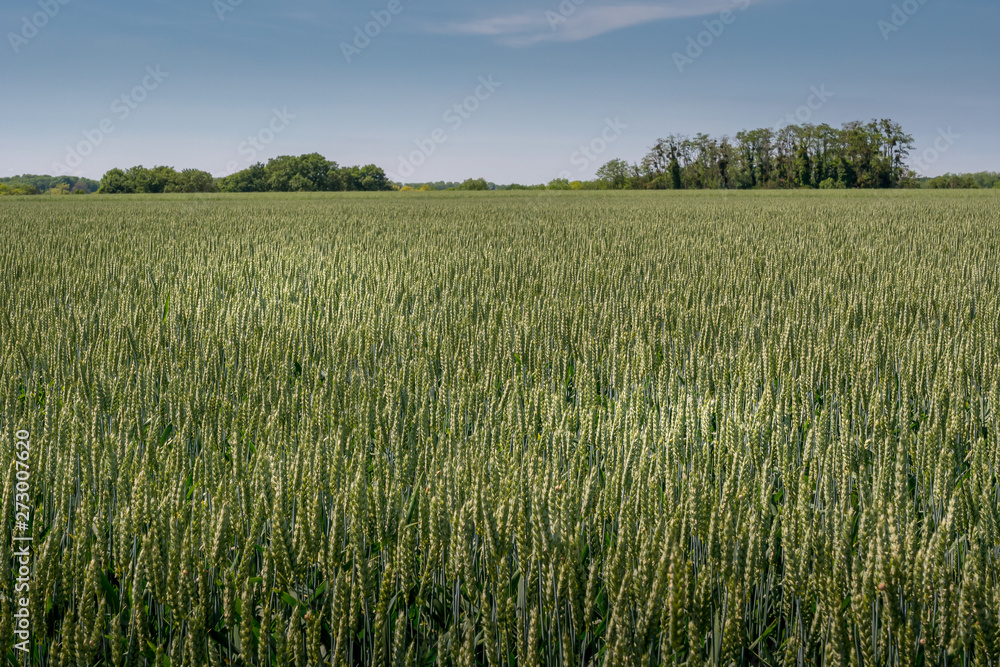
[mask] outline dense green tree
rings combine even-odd
[[[220,191],[225,192],[267,192],[266,168],[263,163],[257,163],[245,169],[220,179],[218,183]]]
[[[719,145],[719,151],[717,159],[717,167],[719,175],[719,187],[723,188],[727,188],[731,187],[731,180],[729,168],[733,161],[733,149],[729,141],[728,137],[724,137]]]
[[[384,171],[372,164],[361,167],[350,167],[340,170],[340,176],[343,182],[343,189],[350,191],[389,191],[393,189],[392,183],[388,179]]]
[[[659,189],[667,187],[665,177],[661,178],[669,169],[672,154],[675,150],[676,139],[672,136],[665,139],[659,139],[643,159],[640,168],[643,180],[643,187]]]
[[[1000,180],[1000,173],[994,172],[977,172],[979,173],[957,174],[953,174],[949,173],[932,179],[925,179],[924,187],[951,187],[951,179],[958,178],[965,188],[970,188],[975,187],[987,189],[993,188]],[[948,181],[948,185],[942,185],[943,181],[941,179]]]
[[[158,166],[149,170],[144,192],[158,194],[166,192],[168,187],[176,181],[178,174],[172,167],[164,166]]]
[[[178,173],[175,173],[171,181],[164,190],[164,192],[171,193],[205,193],[218,192],[219,188],[213,176],[206,172],[194,169],[185,169]]]
[[[299,159],[293,156],[280,156],[269,160],[265,168],[265,179],[268,191],[278,192],[301,191],[304,178],[300,179],[293,184],[295,178],[299,173],[300,166]],[[307,190],[314,189],[306,187]]]
[[[812,166],[811,161],[807,147],[805,143],[800,143],[798,149],[796,163],[796,169],[798,182],[801,187],[812,187]]]
[[[972,175],[946,174],[945,175],[930,179],[926,181],[924,187],[931,189],[979,189],[980,186]]]
[[[148,193],[151,181],[151,175],[149,170],[140,165],[129,168],[125,172],[125,177],[129,185],[131,193]]]
[[[219,180],[219,189],[224,192],[261,192],[270,191],[289,192],[322,191],[388,191],[394,188],[383,170],[374,165],[343,167],[315,153],[301,156],[282,156],[271,159],[266,165],[259,163]]]
[[[455,188],[457,190],[462,190],[485,191],[490,189],[488,182],[482,178],[475,179],[471,178],[465,181]]]
[[[852,161],[845,157],[841,156],[838,163],[838,179],[841,185],[845,188],[852,188],[856,187],[858,183],[856,170]]]
[[[717,140],[700,133],[692,138],[674,135],[658,140],[643,159],[633,187],[648,188],[678,187],[689,188],[782,188],[806,185],[813,187],[832,178],[846,187],[883,188],[907,186],[910,172],[905,163],[912,149],[913,141],[898,124],[886,119],[848,123],[839,129],[826,125],[791,125],[773,129],[763,128],[738,132],[733,142],[726,137]]]
[[[617,189],[623,189],[629,185],[629,173],[630,169],[628,163],[620,159],[614,159],[609,161],[597,170],[596,174],[598,178],[606,183],[608,188]]]
[[[298,156],[282,156],[269,160],[265,168],[265,178],[268,190],[273,191],[294,191],[292,192],[339,190],[341,185],[340,179],[336,177],[338,166],[317,153]]]
[[[36,192],[46,192],[65,184],[72,191],[82,190],[88,193],[97,192],[100,182],[89,179],[73,176],[56,176],[26,174],[17,176],[0,178],[0,184],[7,184],[11,190],[19,186],[32,186]]]
[[[890,186],[896,187],[908,172],[905,162],[909,156],[913,146],[913,137],[904,132],[901,125],[888,119],[880,119],[879,123],[881,130],[881,136],[883,144],[884,156],[889,163],[890,177]]]
[[[132,183],[126,173],[122,169],[114,168],[105,173],[100,182],[98,194],[126,194],[134,192]]]
[[[682,182],[680,164],[676,152],[671,156],[669,165],[670,179],[670,188],[676,190],[683,188]]]
[[[193,193],[214,192],[219,191],[215,180],[209,173],[194,169],[186,169],[178,173],[173,167],[159,166],[152,169],[137,166],[124,171],[116,168],[108,171],[102,178],[98,192],[102,194],[128,194]]]

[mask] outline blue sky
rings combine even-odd
[[[5,0],[0,8],[0,119],[0,175],[64,172],[98,178],[110,167],[140,164],[201,168],[219,176],[278,155],[319,152],[344,165],[375,163],[405,181],[459,180],[481,176],[499,183],[542,183],[557,177],[588,178],[609,158],[640,159],[656,138],[670,133],[732,135],[744,128],[773,127],[791,113],[815,123],[891,117],[914,135],[926,176],[953,171],[1000,170],[1000,38],[1000,4],[993,0],[597,0],[483,1],[377,0],[354,2],[235,0]]]

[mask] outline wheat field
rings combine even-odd
[[[967,192],[399,193],[372,195],[33,198],[0,204],[0,446],[3,494],[0,551],[11,572],[0,579],[0,647],[11,665],[428,665],[998,665],[1000,649],[1000,195]],[[18,533],[18,470],[30,470],[30,526]],[[21,533],[32,545],[26,593],[17,589]],[[29,611],[27,653],[21,649],[20,598]]]

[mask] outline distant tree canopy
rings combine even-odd
[[[948,174],[934,178],[919,177],[906,165],[914,140],[894,121],[882,119],[864,123],[856,120],[839,127],[806,124],[742,131],[732,137],[670,135],[656,142],[642,160],[634,164],[621,159],[610,160],[597,170],[595,180],[583,181],[559,177],[544,185],[498,185],[483,178],[470,178],[462,182],[391,183],[383,170],[374,165],[342,167],[318,153],[276,157],[219,179],[206,172],[194,169],[176,170],[170,167],[110,169],[99,182],[84,178],[29,175],[0,178],[0,195],[68,194],[103,193],[317,192],[321,191],[546,190],[643,189],[908,188],[949,189],[1000,188],[1000,173]]]
[[[0,178],[0,185],[6,186],[7,194],[13,194],[15,189],[22,190],[17,194],[32,194],[53,192],[82,193],[87,194],[96,192],[99,186],[99,182],[89,179],[71,176],[54,176],[26,174],[19,176]],[[5,193],[0,188],[0,194]]]
[[[525,185],[516,183],[505,186],[501,186],[497,189],[506,190],[510,190],[514,191],[523,190],[545,190],[546,188],[545,184],[529,185]]]
[[[790,125],[775,129],[766,128],[739,132],[733,140],[728,137],[714,138],[702,133],[692,137],[672,135],[658,141],[639,164],[630,165],[621,160],[612,160],[598,170],[598,176],[609,188],[660,189],[843,188],[892,188],[918,185],[905,162],[913,147],[913,138],[904,132],[900,125],[887,118],[865,124],[859,121],[849,122],[839,129],[826,125]]]
[[[466,180],[453,189],[459,190],[472,191],[486,191],[491,189],[488,182],[483,178],[475,179],[471,178]]]
[[[301,156],[282,156],[271,159],[266,164],[258,163],[226,177],[216,179],[209,173],[193,169],[186,169],[179,172],[171,167],[160,166],[150,169],[140,166],[133,167],[127,170],[113,169],[107,172],[101,180],[99,192],[103,194],[160,193],[257,192],[363,191],[394,190],[383,171],[374,165],[342,167],[320,155],[315,153]]]
[[[628,163],[620,159],[614,159],[604,164],[596,173],[598,180],[604,181],[608,187],[615,189],[623,189],[629,184],[631,172]]]
[[[16,185],[12,186],[5,183],[0,183],[0,196],[9,196],[14,195],[18,196],[23,195],[37,195],[38,191],[34,186],[28,185]]]
[[[371,164],[361,167],[356,166],[341,168],[341,174],[343,186],[341,189],[347,191],[386,191],[393,190],[394,186],[388,179],[384,171],[375,165]]]
[[[923,184],[924,188],[937,189],[979,189],[1000,188],[1000,172],[980,172],[969,174],[947,174],[934,178],[926,179]]]
[[[224,192],[298,192],[321,191],[381,191],[394,189],[383,170],[374,165],[343,167],[317,153],[298,156],[282,156],[271,159],[266,164],[258,163],[224,178],[219,179],[219,189]]]
[[[206,172],[189,168],[178,173],[173,167],[159,166],[149,169],[142,166],[136,166],[124,171],[117,168],[108,171],[102,178],[98,194],[191,193],[200,193],[217,192],[218,188],[212,175]]]
[[[458,182],[452,182],[438,181],[436,182],[414,183],[408,183],[404,184],[407,185],[418,191],[427,191],[453,189],[462,184]]]
[[[256,163],[248,168],[218,180],[220,191],[227,192],[264,192],[268,190],[267,177],[265,170],[265,166],[261,163]]]
[[[471,178],[461,182],[442,181],[421,183],[407,183],[406,186],[418,191],[466,190],[498,190],[523,188],[525,186],[506,186],[500,185],[482,178]]]

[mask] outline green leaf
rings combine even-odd
[[[406,516],[405,525],[412,525],[418,509],[418,487],[415,485],[412,492],[410,501]]]
[[[292,607],[299,607],[304,609],[307,607],[293,595],[283,591],[274,591],[277,592],[283,601],[288,605]]]
[[[764,632],[761,636],[756,639],[749,647],[749,649],[753,649],[759,644],[765,640],[777,627],[779,623],[779,620],[775,620]]]
[[[108,601],[111,605],[112,609],[118,611],[120,607],[120,599],[119,592],[109,580],[105,572],[101,571],[100,574],[100,584],[102,589],[105,593]]]

